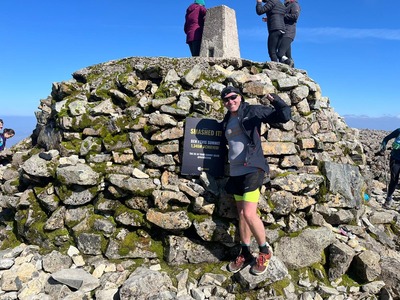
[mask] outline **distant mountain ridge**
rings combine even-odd
[[[395,116],[389,116],[389,115],[378,117],[372,117],[364,115],[344,115],[345,122],[349,127],[361,129],[383,130],[388,131],[392,131],[395,129],[400,127],[400,118]]]

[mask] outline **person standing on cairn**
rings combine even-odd
[[[263,153],[260,130],[262,123],[287,123],[291,118],[291,109],[277,94],[270,94],[266,96],[271,105],[251,105],[246,102],[240,90],[232,85],[222,89],[221,98],[227,111],[223,121],[223,128],[228,147],[228,156],[230,167],[230,176],[225,188],[228,194],[233,194],[239,218],[239,231],[241,243],[241,251],[234,261],[230,262],[226,268],[231,272],[236,273],[251,263],[250,272],[255,275],[261,275],[267,270],[269,262],[272,256],[272,249],[266,240],[264,225],[257,212],[257,208],[260,194],[260,189],[264,181],[264,175],[269,173],[269,167]],[[254,236],[259,246],[259,253],[255,263],[250,248],[251,236]]]
[[[286,7],[286,11],[284,19],[285,23],[285,32],[282,37],[278,49],[278,57],[281,62],[286,64],[290,66],[290,67],[294,67],[294,62],[292,58],[291,44],[292,44],[295,38],[296,33],[297,21],[299,17],[300,13],[300,7],[297,0],[285,0],[284,3]]]
[[[262,20],[267,23],[268,33],[268,51],[270,59],[275,62],[279,62],[277,54],[279,44],[281,38],[285,31],[284,14],[285,16],[285,6],[278,0],[257,0],[256,8],[256,12],[258,15],[267,14]],[[261,3],[265,3],[264,5]]]
[[[200,55],[201,41],[204,27],[205,17],[207,10],[205,7],[205,0],[195,0],[193,4],[192,4],[187,8],[185,18],[184,31],[186,35],[186,42],[189,46],[191,53],[193,57]]]

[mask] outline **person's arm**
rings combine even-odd
[[[256,12],[259,16],[260,15],[267,13],[273,9],[274,5],[273,1],[266,0],[268,1],[263,5],[261,0],[257,0],[256,8]]]
[[[285,21],[296,22],[298,18],[300,13],[300,9],[299,5],[298,5],[294,3],[293,6],[293,7],[290,11],[290,13],[285,14],[285,18],[284,16]]]
[[[0,136],[0,151],[4,150],[5,146],[5,139],[3,135],[1,133]]]
[[[188,26],[187,13],[185,16],[184,31],[186,35],[188,31]]]
[[[263,111],[262,122],[265,123],[284,123],[288,122],[291,118],[291,107],[286,104],[277,94],[268,94],[266,98],[268,99],[273,107],[273,108],[269,107],[265,107]]]
[[[203,6],[201,9],[201,13],[203,25],[204,27],[204,23],[206,18],[207,9]]]
[[[391,139],[397,137],[399,134],[400,136],[400,128],[399,128],[395,130],[388,135],[382,140],[381,145],[381,151],[385,150],[386,148],[387,142]]]

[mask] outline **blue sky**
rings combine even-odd
[[[0,118],[10,115],[23,115],[32,116],[37,109],[40,100],[50,95],[52,83],[69,80],[73,72],[90,65],[131,56],[189,57],[190,53],[183,32],[184,15],[187,7],[192,1],[85,0],[53,1],[14,0],[0,2],[0,95],[1,109]],[[306,70],[309,76],[321,86],[323,96],[329,97],[333,108],[341,115],[351,114],[378,117],[383,115],[400,116],[397,88],[399,84],[400,22],[392,3],[375,0],[357,0],[317,1],[305,0],[299,2],[302,9],[298,25],[298,34],[292,46],[296,67]],[[225,5],[236,11],[241,57],[258,62],[269,60],[266,47],[267,30],[265,24],[255,12],[255,1],[235,0],[226,1],[206,0],[206,8]]]

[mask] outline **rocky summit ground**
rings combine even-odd
[[[204,265],[194,265],[190,268],[181,266],[169,267],[157,259],[144,260],[140,266],[132,260],[112,261],[99,256],[85,257],[76,247],[70,247],[65,255],[57,251],[42,255],[39,247],[31,245],[22,244],[15,248],[0,251],[0,300],[21,299],[25,300],[80,299],[153,299],[210,300],[259,299],[300,299],[304,300],[321,299],[337,300],[354,299],[399,299],[391,290],[385,289],[385,282],[377,278],[368,284],[344,286],[342,281],[332,281],[329,286],[321,283],[311,274],[304,273],[298,278],[296,287],[290,283],[281,290],[283,295],[277,296],[266,284],[264,288],[253,289],[263,280],[268,282],[270,275],[263,277],[249,276],[247,268],[234,275],[226,271],[226,262],[215,264],[204,272]],[[367,230],[374,233],[376,240],[391,247],[395,251],[400,251],[400,244],[395,234],[390,237],[384,234],[381,226],[399,219],[400,195],[397,190],[395,194],[395,204],[392,209],[382,209],[382,203],[385,199],[389,149],[384,155],[376,155],[381,140],[389,132],[369,130],[360,130],[359,135],[366,154],[368,163],[364,171],[369,181],[369,187],[365,204],[366,209],[360,216],[359,225],[333,227],[329,224],[325,224],[336,236],[337,240],[349,244],[350,248],[362,250],[365,243],[374,243],[364,231]],[[365,265],[366,277],[374,278],[381,267],[374,264],[375,259],[364,258],[358,262]],[[339,261],[346,261],[349,254],[339,247]],[[272,273],[278,262],[273,259],[270,268]],[[382,254],[383,248],[375,243],[376,252]],[[375,252],[367,251],[369,255],[376,256]]]

